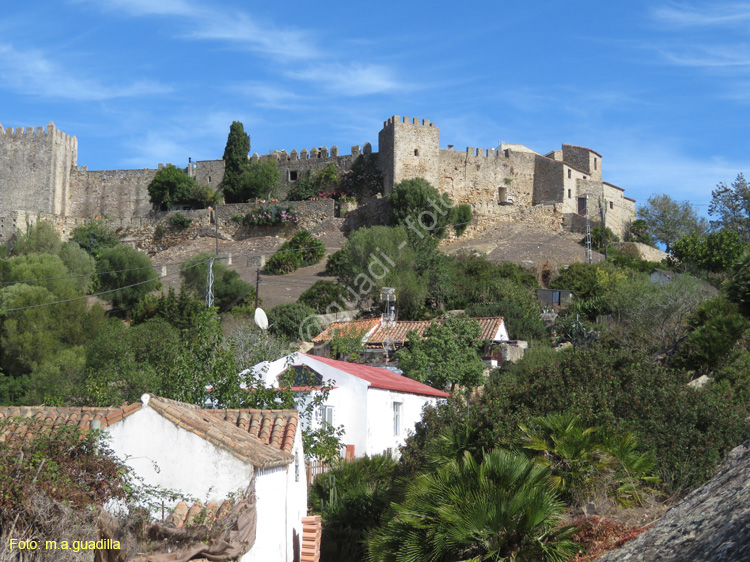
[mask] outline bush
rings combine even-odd
[[[323,243],[315,238],[307,230],[300,230],[294,234],[291,240],[284,243],[275,254],[270,257],[265,267],[265,271],[270,274],[282,274],[289,273],[299,268],[315,264],[321,261],[325,253],[325,248]]]
[[[268,313],[269,323],[269,331],[274,335],[286,338],[293,341],[298,340],[305,337],[309,334],[317,335],[321,330],[319,322],[315,316],[316,312],[311,308],[301,303],[289,303],[278,305],[270,309]],[[304,327],[305,331],[301,337],[301,331]]]
[[[335,302],[340,302],[345,299],[345,289],[335,282],[321,280],[316,282],[302,293],[298,300],[313,309],[320,314],[326,313],[329,306]]]
[[[190,226],[192,220],[183,214],[178,212],[174,214],[170,217],[170,224],[175,227],[180,229],[184,229]]]
[[[394,190],[389,197],[389,201],[393,209],[392,221],[393,225],[409,225],[415,229],[421,229],[433,236],[441,239],[445,233],[445,227],[455,222],[455,212],[452,201],[446,194],[442,194],[426,180],[422,178],[416,178],[403,181],[394,186]]]
[[[472,213],[471,206],[467,204],[461,204],[456,209],[454,216],[454,230],[457,236],[461,236],[468,226],[472,219]]]
[[[150,292],[160,288],[158,276],[146,254],[135,249],[122,245],[102,250],[97,260],[97,270],[100,286],[103,291],[111,291],[100,296],[104,299],[111,302],[113,307],[128,310],[132,309],[140,299]]]
[[[377,160],[371,156],[359,155],[352,165],[351,169],[341,174],[341,189],[346,193],[351,193],[360,199],[371,196],[377,193],[382,193],[383,189],[383,175],[377,165]]]
[[[71,240],[79,244],[80,247],[95,258],[105,249],[114,247],[120,244],[120,240],[111,230],[104,220],[93,220],[87,222],[83,225],[75,228],[72,232]]]
[[[253,210],[246,214],[241,220],[242,224],[249,227],[256,226],[272,226],[286,223],[296,225],[302,219],[293,206],[288,206],[274,205]]]

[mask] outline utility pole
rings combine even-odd
[[[214,206],[213,211],[214,220],[215,226],[215,249],[216,257],[218,258],[219,256],[218,241],[219,241],[218,232],[218,215],[216,206]]]
[[[590,264],[592,263],[591,233],[590,220],[588,201],[589,197],[587,193],[585,196],[585,207],[586,229],[586,262]]]
[[[214,258],[213,257],[209,259],[207,276],[206,291],[206,295],[205,300],[207,308],[212,308],[214,300],[213,295],[213,284],[214,280],[213,269]]]
[[[600,206],[601,222],[600,220],[601,228],[601,232],[602,240],[604,248],[605,262],[608,258],[608,244],[606,232],[606,201],[604,198],[603,193],[600,198]]]

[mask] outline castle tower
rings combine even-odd
[[[425,179],[437,189],[439,184],[439,129],[427,120],[406,117],[394,116],[383,123],[384,127],[379,133],[379,159],[384,178],[384,191],[386,195],[392,192],[394,185],[406,179],[421,177]]]
[[[595,181],[602,181],[602,158],[600,154],[588,148],[564,144],[562,146],[562,159],[565,163],[582,172],[588,174],[588,179]]]
[[[9,216],[13,210],[32,210],[44,213],[67,214],[69,205],[68,196],[71,170],[77,163],[77,139],[59,131],[50,121],[45,132],[44,127],[30,127],[4,128],[0,124],[0,216]]]

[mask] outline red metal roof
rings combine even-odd
[[[446,398],[450,395],[420,382],[398,374],[388,369],[353,363],[305,354],[300,354],[363,380],[369,382],[371,387],[381,389],[428,396]]]

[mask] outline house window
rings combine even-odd
[[[579,197],[578,200],[578,213],[581,214],[585,214],[587,205],[586,198],[584,197]]]
[[[401,423],[402,407],[402,403],[394,402],[393,405],[393,422],[394,436],[400,436],[401,432]]]
[[[290,170],[289,173],[289,181],[297,181],[298,177],[298,172],[295,170]]]
[[[333,406],[325,405],[319,406],[318,415],[318,421],[322,423],[326,423],[331,426],[333,426],[334,414],[334,410]]]
[[[613,209],[613,203],[611,200],[609,203],[609,208],[612,209]]]
[[[568,177],[570,180],[572,177],[572,172],[569,168],[567,171]]]

